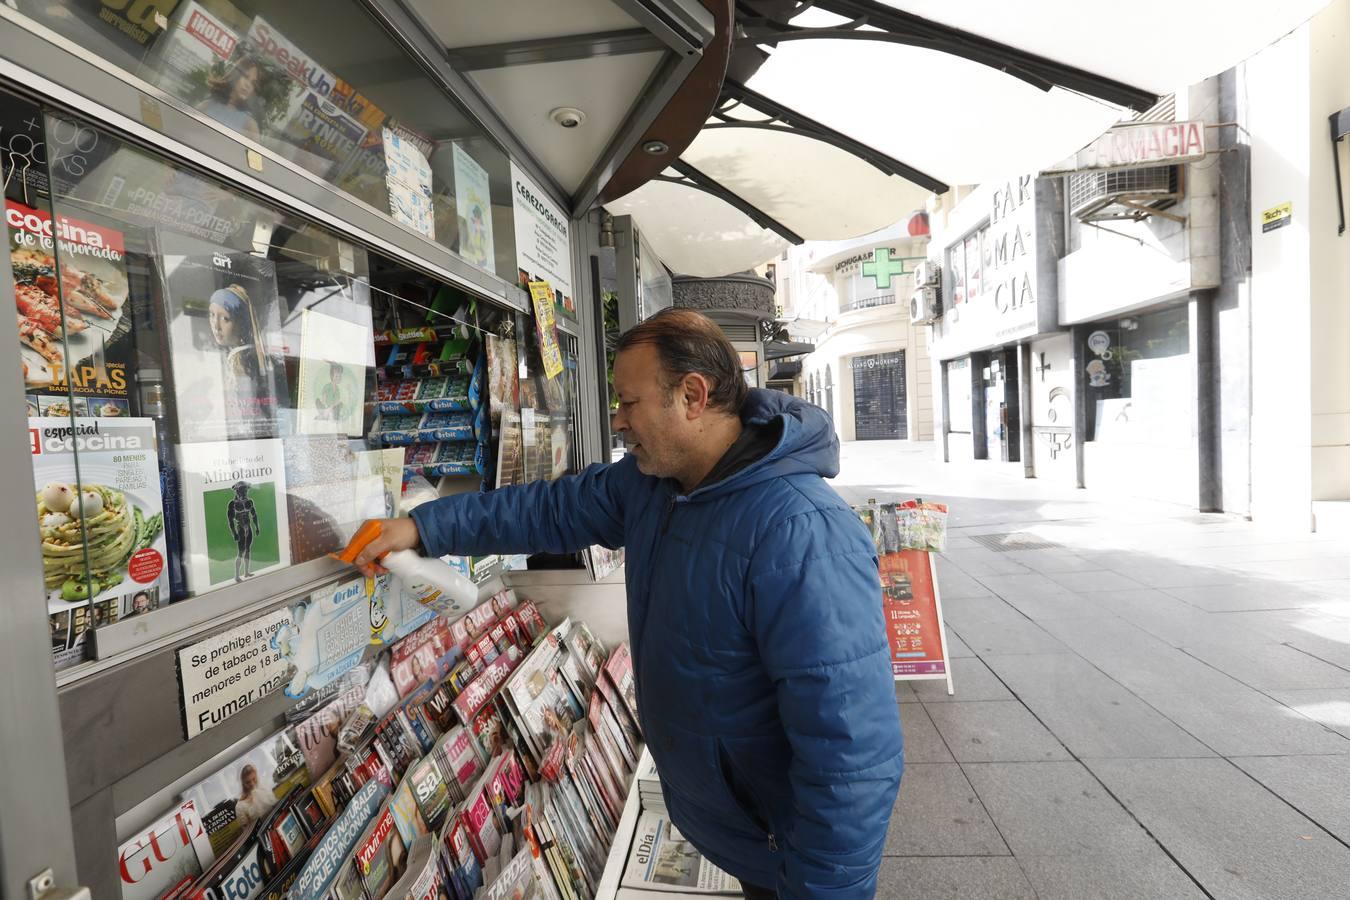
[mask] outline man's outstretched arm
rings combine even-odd
[[[592,465],[580,473],[551,482],[539,481],[483,493],[455,495],[422,504],[414,509],[410,519],[385,520],[381,535],[366,546],[355,561],[359,567],[367,568],[386,552],[420,547],[427,556],[527,553],[572,553],[596,543],[615,549],[624,543],[624,501],[632,496],[641,477],[630,457],[613,465]]]

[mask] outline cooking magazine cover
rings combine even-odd
[[[288,404],[288,389],[280,352],[284,349],[274,263],[258,256],[231,251],[168,232],[160,234],[172,361],[173,382],[180,441],[192,442],[279,436],[278,415]]]
[[[35,491],[35,521],[42,540],[43,571],[54,652],[59,667],[80,660],[80,647],[89,627],[145,614],[167,600],[166,553],[154,420],[147,418],[38,418],[28,419]]]
[[[199,594],[224,584],[241,581],[289,564],[289,533],[282,442],[277,439],[180,444],[178,457],[183,499],[189,589]]]
[[[49,212],[6,199],[5,210],[20,342],[19,355],[29,397],[30,415],[115,417],[130,415],[128,392],[134,348],[123,232],[59,214],[54,221]]]

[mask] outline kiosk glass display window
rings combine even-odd
[[[8,260],[13,279],[33,467],[33,526],[42,535],[45,599],[58,666],[81,661],[88,630],[146,615],[170,604],[315,559],[342,546],[362,519],[385,514],[387,494],[383,457],[366,447],[374,353],[367,254],[361,247],[126,143],[94,125],[0,94],[0,123],[11,150],[3,156]]]
[[[487,271],[513,282],[517,281],[509,157],[456,101],[434,82],[357,0],[155,0],[128,4],[101,0],[16,0],[20,11],[103,62],[131,73],[175,103],[278,155]]]

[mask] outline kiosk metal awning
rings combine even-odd
[[[794,242],[855,238],[891,224],[952,185],[971,185],[1037,171],[1072,155],[1121,119],[1150,108],[1160,96],[1220,73],[1293,30],[1326,5],[1327,0],[1180,0],[1133,0],[1127,7],[1105,0],[962,0],[740,0],[735,5],[735,43],[717,106],[696,138],[654,180],[605,205],[615,215],[632,214],[666,265],[678,273],[711,277],[760,265]]]
[[[810,354],[815,350],[815,345],[810,343],[790,341],[769,341],[764,346],[764,356],[766,361],[771,361]]]

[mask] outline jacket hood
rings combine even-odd
[[[823,409],[780,391],[752,388],[741,410],[741,420],[747,423],[766,424],[779,420],[782,424],[782,434],[775,448],[764,457],[725,480],[698,490],[692,496],[709,497],[744,488],[768,479],[796,474],[816,474],[824,478],[832,478],[839,473],[839,442],[830,417]]]

